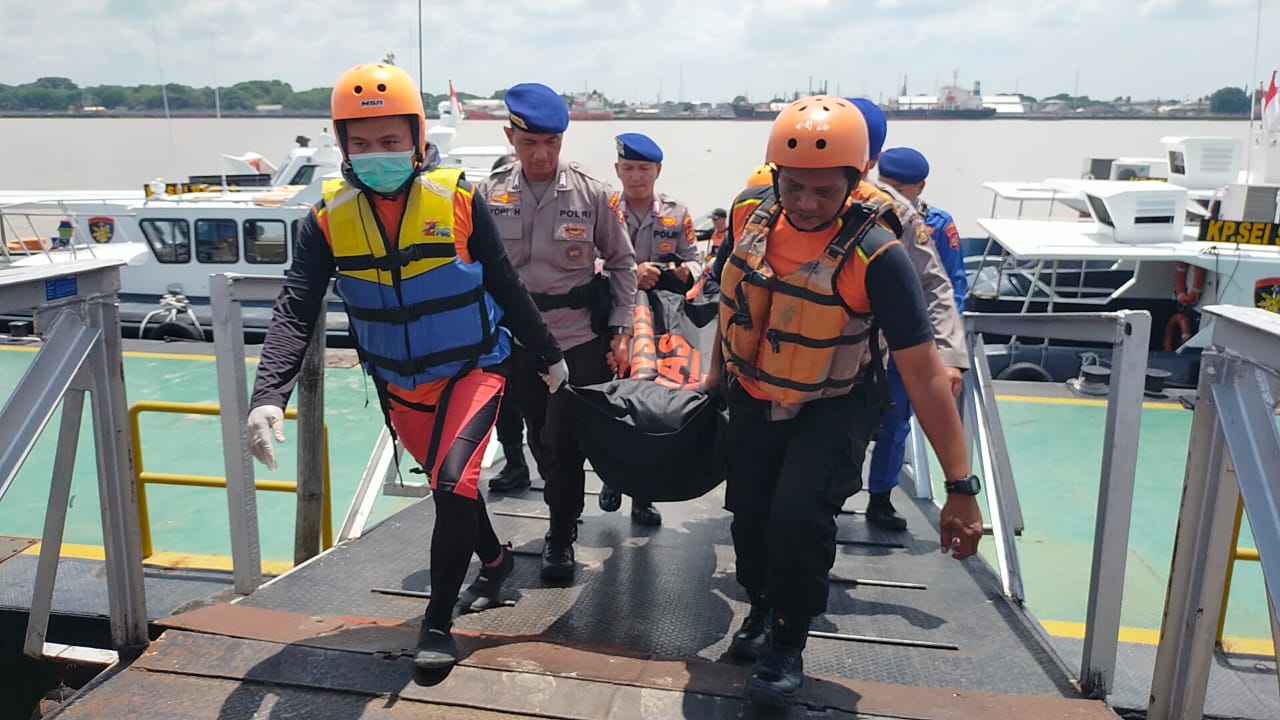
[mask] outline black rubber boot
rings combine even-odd
[[[613,512],[618,510],[621,506],[622,496],[621,492],[607,485],[603,485],[598,498],[598,504],[601,510],[607,512]]]
[[[527,488],[531,485],[529,468],[523,450],[523,445],[503,445],[505,464],[502,470],[489,481],[489,491],[494,492],[516,492]]]
[[[631,517],[634,522],[640,525],[650,527],[657,527],[662,525],[662,515],[651,502],[632,499]]]
[[[907,527],[907,520],[899,514],[891,503],[890,492],[884,493],[871,493],[866,513],[867,522],[878,528],[893,531],[904,531]]]
[[[417,644],[417,652],[414,659],[414,663],[417,668],[429,671],[445,669],[454,665],[458,659],[457,647],[449,628],[434,628],[424,621],[421,627]]]
[[[756,664],[746,684],[745,695],[752,703],[780,707],[785,707],[792,704],[804,680],[802,655],[810,622],[776,614],[771,624],[771,639],[768,650]]]
[[[576,539],[577,529],[576,517],[571,519],[566,523],[553,518],[550,531],[546,534],[542,560],[541,577],[544,582],[567,583],[573,580],[576,568],[573,543]]]
[[[501,605],[500,593],[503,584],[514,569],[514,557],[508,546],[503,546],[499,565],[491,567],[482,565],[476,580],[467,587],[458,605],[463,612],[473,613],[480,612]]]
[[[733,635],[729,650],[730,655],[736,659],[746,661],[755,661],[763,657],[769,646],[771,608],[760,599],[753,601],[749,612],[740,629]]]

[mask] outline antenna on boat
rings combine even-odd
[[[170,160],[173,165],[177,166],[176,145],[173,132],[172,121],[167,95],[166,85],[164,80],[163,69],[157,31],[154,21],[152,24],[153,36],[153,40],[155,47],[160,84],[165,115],[171,156]]]
[[[226,194],[228,190],[227,186],[225,162],[222,157],[221,136],[220,132],[221,124],[220,95],[216,70],[216,47],[215,40],[212,36],[210,39],[211,57],[211,67],[213,78],[215,102],[216,125],[220,130],[214,134],[217,140],[219,157],[219,164],[221,180],[221,193]]]
[[[1258,63],[1261,27],[1262,0],[1258,0],[1256,8],[1255,41],[1253,64],[1250,76],[1250,112],[1247,138],[1245,148],[1245,182],[1251,181],[1251,161],[1253,153],[1254,118],[1258,89]]]

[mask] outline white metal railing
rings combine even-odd
[[[86,391],[90,397],[102,521],[111,642],[115,648],[145,644],[148,638],[139,524],[130,450],[117,299],[121,261],[80,260],[47,267],[0,270],[0,310],[38,309],[41,320],[50,318],[42,345],[0,413],[0,494],[2,498],[61,402],[62,410],[51,482],[23,651],[37,658],[54,651],[46,637],[63,538]]]
[[[1276,424],[1276,410],[1280,400],[1280,315],[1246,307],[1210,306],[1203,311],[1215,318],[1208,348],[1203,352],[1184,481],[1184,486],[1159,643],[1153,672],[1148,715],[1152,720],[1179,720],[1202,717],[1222,601],[1237,503],[1242,500],[1253,532],[1268,596],[1273,641],[1280,647],[1280,617],[1275,602],[1280,596],[1280,436]]]
[[[965,323],[971,369],[966,375],[962,404],[966,438],[988,492],[988,511],[1003,593],[1020,606],[1025,599],[1015,537],[1023,528],[1023,519],[999,414],[982,334],[1017,335],[1075,341],[1112,343],[1112,374],[1109,388],[1085,630],[1079,679],[1086,694],[1103,698],[1113,686],[1133,494],[1151,318],[1145,310],[1098,313],[1008,314],[965,313]],[[932,498],[926,444],[917,424],[913,420],[910,449],[917,497]]]

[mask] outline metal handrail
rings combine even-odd
[[[157,484],[192,487],[227,488],[226,477],[153,472],[145,472],[139,418],[143,412],[221,416],[218,404],[159,401],[138,401],[128,408],[134,461],[134,480],[136,488],[138,513],[141,535],[142,558],[149,558],[153,553],[146,484]],[[332,548],[333,543],[327,423],[323,428],[323,440],[321,540],[324,549]],[[255,480],[254,485],[257,491],[286,492],[297,493],[297,481]],[[287,409],[285,419],[297,419],[297,409]]]
[[[981,333],[1107,343],[1113,344],[1112,365],[1116,372],[1109,387],[1088,599],[1079,680],[1085,692],[1095,697],[1106,697],[1114,681],[1137,456],[1138,440],[1151,320],[1146,310],[1099,313],[1007,314],[966,313],[964,317],[972,371],[965,374],[965,436],[977,450],[975,461],[986,480],[989,512],[1002,588],[1005,595],[1020,606],[1024,600],[1016,538],[1022,519]]]
[[[1280,597],[1280,478],[1274,471],[1280,464],[1280,435],[1274,419],[1280,388],[1280,316],[1255,308],[1218,305],[1203,309],[1213,321],[1207,348],[1202,355],[1182,496],[1159,641],[1154,664],[1147,717],[1156,720],[1202,717],[1211,667],[1215,665],[1213,636],[1223,608],[1221,604],[1238,504],[1242,502],[1250,521],[1269,601],[1273,643],[1280,644],[1280,615],[1274,601]]]

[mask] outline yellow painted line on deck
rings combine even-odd
[[[232,560],[229,556],[165,552],[157,552],[144,560],[144,565],[169,569],[176,569],[180,568],[232,572]],[[105,555],[103,546],[63,543],[61,550],[61,558],[104,561]],[[293,563],[287,561],[269,560],[262,560],[262,572],[267,575],[281,575],[293,568]],[[39,556],[41,542],[37,542],[20,553],[24,555]]]
[[[1259,638],[1243,638],[1229,637],[1223,639],[1223,650],[1230,654],[1265,656],[1275,656],[1275,648],[1271,639]],[[1083,639],[1085,632],[1084,623],[1044,620],[1039,622],[1049,634],[1055,637],[1074,639]],[[1142,645],[1158,645],[1160,630],[1145,628],[1121,627],[1119,631],[1119,642]]]
[[[1026,403],[1106,407],[1107,401],[1100,399],[1057,397],[1045,397],[1025,395],[1010,395],[998,394],[994,397],[999,401]],[[1173,410],[1184,410],[1183,406],[1177,403],[1148,401],[1143,401],[1143,407],[1150,409]]]
[[[178,360],[187,360],[213,362],[217,358],[213,355],[182,353],[174,353],[143,351],[124,351],[122,356],[129,357],[148,358]],[[0,350],[8,351],[34,353],[39,350],[39,346],[0,346]],[[259,363],[259,357],[245,357],[246,362],[253,363]]]

